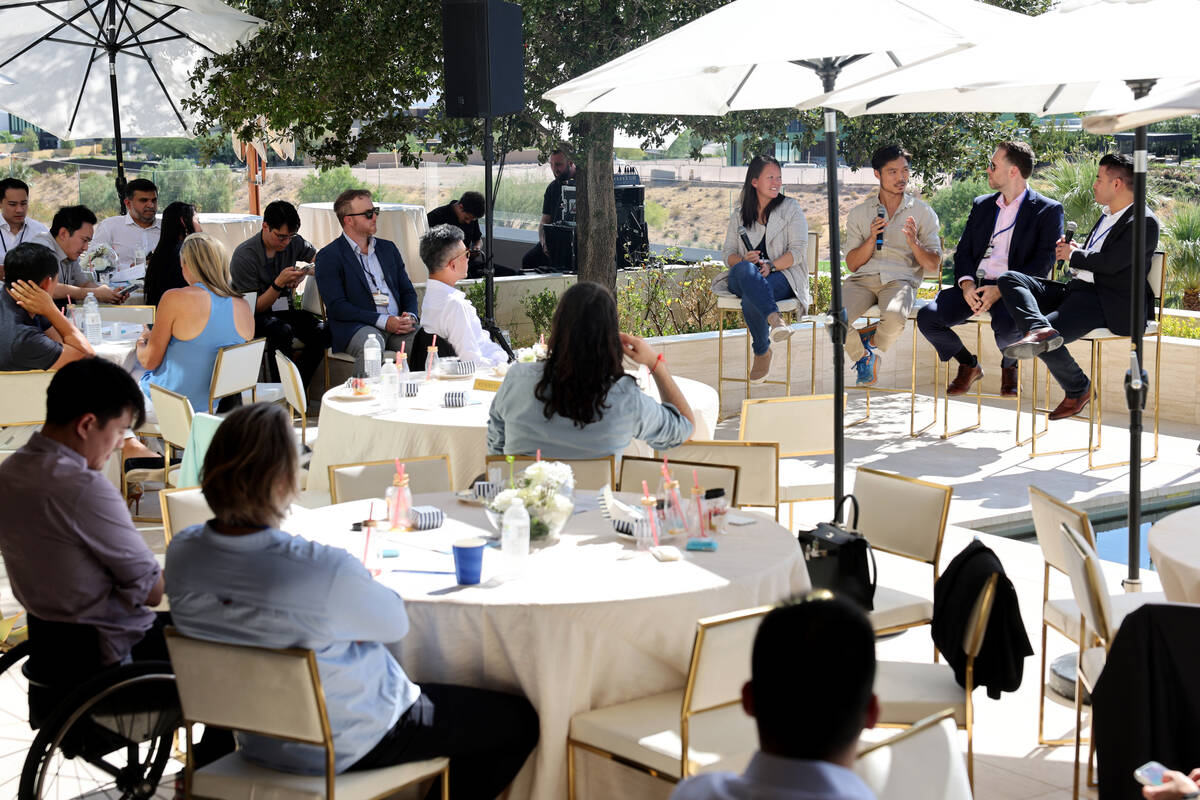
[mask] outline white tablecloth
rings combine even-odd
[[[408,275],[413,284],[424,284],[428,277],[428,271],[419,255],[419,239],[428,230],[427,215],[423,206],[391,203],[375,203],[383,211],[377,219],[377,237],[395,242],[406,265]],[[302,236],[320,249],[342,234],[342,230],[333,211],[333,202],[306,203],[299,206]]]
[[[202,212],[196,215],[203,231],[221,242],[230,257],[236,247],[254,234],[261,231],[262,217],[248,214],[208,212]],[[158,218],[163,218],[160,211]]]
[[[142,328],[129,323],[120,324],[105,321],[103,331],[108,334],[101,344],[93,346],[96,356],[109,361],[122,367],[127,371],[138,376],[144,371],[137,360],[135,344]],[[120,335],[119,326],[124,328],[124,335]]]
[[[1148,546],[1155,568],[1159,575],[1166,599],[1173,602],[1200,603],[1200,507],[1193,507],[1170,514],[1153,525],[1148,533]]]
[[[399,410],[385,414],[376,400],[349,399],[345,388],[335,387],[322,397],[319,419],[319,435],[315,444],[306,489],[311,492],[328,492],[328,467],[337,464],[442,454],[449,454],[455,488],[465,488],[484,471],[488,417],[494,392],[472,391],[472,396],[480,403],[462,408],[446,409],[439,405],[445,392],[470,389],[472,380],[439,380],[422,384],[418,398],[401,398]],[[714,389],[697,381],[676,377],[676,382],[692,407],[697,420],[694,438],[711,440],[719,411],[718,396]],[[652,449],[636,440],[625,453],[632,455],[653,455]],[[642,379],[652,396],[658,397],[653,381]]]
[[[523,577],[507,580],[497,579],[502,567],[499,551],[485,550],[483,585],[458,588],[453,575],[389,571],[380,578],[404,597],[412,628],[397,650],[403,666],[413,680],[442,682],[523,693],[539,711],[541,743],[513,784],[512,797],[560,800],[566,796],[565,742],[571,715],[684,686],[697,619],[702,617],[772,603],[810,588],[808,575],[794,536],[766,516],[754,515],[754,525],[729,528],[715,553],[686,553],[683,562],[660,562],[617,539],[598,511],[590,509],[570,519],[559,543],[532,551]],[[382,535],[402,556],[384,561],[390,569],[453,571],[452,556],[402,544],[448,551],[453,540],[491,530],[480,508],[457,502],[450,494],[417,496],[414,503],[440,506],[449,518],[440,530]],[[290,532],[342,547],[361,557],[364,534],[349,531],[350,522],[365,518],[370,501],[361,501],[301,512],[283,525]],[[579,493],[579,507],[594,506],[594,493]],[[384,516],[381,500],[374,503],[376,517]]]

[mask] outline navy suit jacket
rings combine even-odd
[[[1017,214],[1010,241],[1008,263],[1009,269],[1041,278],[1047,277],[1054,262],[1055,245],[1063,230],[1063,208],[1059,202],[1039,194],[1029,187]],[[965,277],[975,278],[976,272],[991,239],[999,209],[996,203],[998,193],[976,197],[954,256],[955,284]]]
[[[1099,248],[1091,250],[1081,248],[1071,253],[1070,266],[1076,269],[1092,271],[1096,290],[1105,318],[1105,326],[1116,335],[1129,336],[1132,330],[1130,297],[1133,254],[1134,208],[1132,203],[1123,213],[1103,240]],[[1147,278],[1154,251],[1157,247],[1159,235],[1159,221],[1147,208],[1145,231],[1145,265]],[[1154,292],[1147,283],[1145,290],[1145,307],[1144,322],[1152,319],[1154,307]]]
[[[344,235],[339,235],[336,239],[318,252],[315,261],[315,275],[322,300],[325,305],[332,343],[334,352],[344,352],[354,334],[363,326],[375,328],[379,313],[373,301],[372,292],[361,263]],[[396,301],[400,313],[409,312],[416,318],[418,312],[417,294],[407,275],[404,263],[396,245],[391,241],[375,238],[375,251],[392,298]]]

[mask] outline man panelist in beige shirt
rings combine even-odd
[[[873,305],[878,305],[881,313],[879,320],[848,335],[845,348],[857,373],[856,386],[868,386],[876,384],[881,358],[877,351],[886,351],[896,340],[904,328],[924,274],[937,274],[941,261],[938,217],[931,207],[915,196],[905,192],[910,176],[910,153],[900,146],[894,144],[881,147],[872,154],[871,164],[879,184],[878,195],[853,208],[848,215],[846,227],[847,242],[846,265],[853,274],[843,282],[843,302],[848,320],[852,322]]]

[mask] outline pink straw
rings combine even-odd
[[[659,543],[655,518],[655,509],[648,503],[646,503],[647,511],[647,515],[649,519],[654,545],[658,546]],[[650,498],[647,481],[642,481],[644,496],[647,500]]]
[[[437,339],[437,335],[433,333],[432,340],[432,348],[436,348]]]
[[[403,476],[404,468],[399,459],[397,457],[394,461],[397,474],[402,477]]]
[[[539,447],[536,452],[536,461],[540,462],[541,458],[541,451]]]
[[[695,499],[697,507],[697,523],[701,537],[707,537],[707,534],[704,517],[703,499],[698,478],[698,470],[693,468],[693,476],[695,493]]]

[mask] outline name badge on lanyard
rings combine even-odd
[[[389,298],[387,294],[378,291],[373,293],[373,300],[376,307],[384,308],[388,306],[389,302]]]

